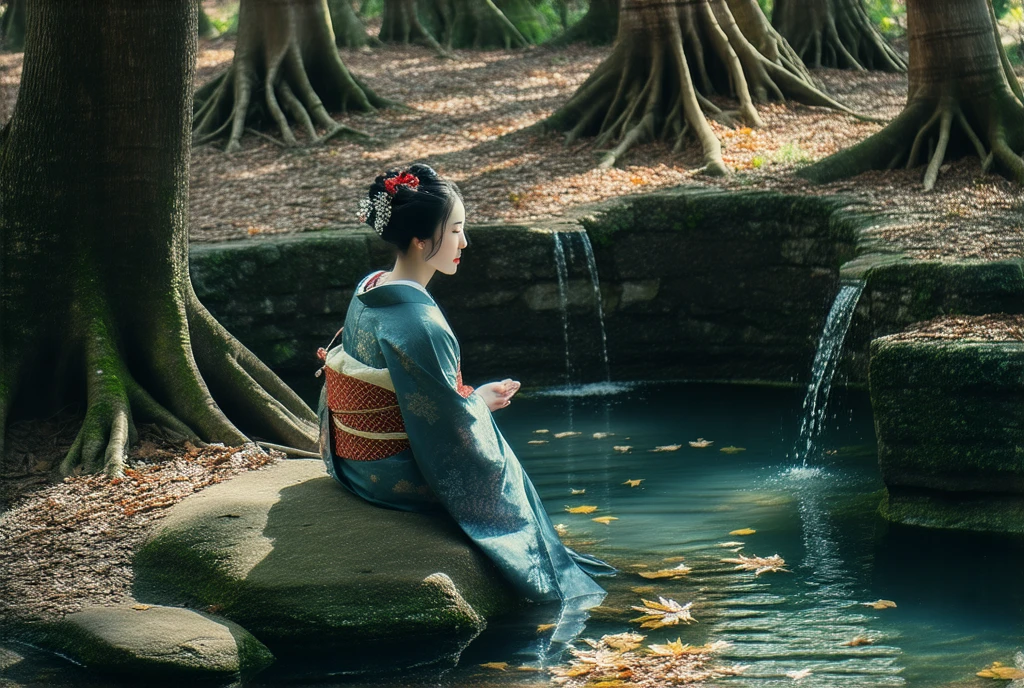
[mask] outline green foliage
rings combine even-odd
[[[383,14],[383,8],[384,0],[361,0],[358,6],[357,11],[359,16],[364,19],[377,17]]]
[[[774,0],[758,0],[758,4],[765,15],[770,19],[773,11],[774,4]]]
[[[865,0],[865,8],[871,20],[886,37],[902,36],[905,32],[906,20],[906,0]]]
[[[770,156],[773,162],[792,164],[805,164],[811,161],[811,157],[809,153],[800,147],[799,143],[791,142],[786,142],[775,152]]]

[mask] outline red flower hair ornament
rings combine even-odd
[[[389,220],[391,213],[391,199],[397,192],[398,187],[405,186],[414,190],[419,187],[419,179],[409,172],[403,171],[393,177],[384,180],[385,191],[376,193],[372,201],[368,198],[364,198],[360,203],[357,215],[360,221],[365,222],[371,209],[375,210],[374,229],[381,236]]]

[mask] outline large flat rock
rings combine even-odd
[[[206,489],[174,506],[135,558],[136,598],[147,602],[183,605],[210,610],[243,626],[280,658],[299,660],[306,666],[322,665],[325,672],[375,666],[382,657],[391,666],[416,664],[454,656],[485,627],[487,618],[516,608],[520,603],[497,570],[446,514],[423,515],[380,508],[356,498],[330,478],[319,460],[288,460]]]

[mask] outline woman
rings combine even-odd
[[[462,384],[459,345],[443,315],[425,287],[436,272],[454,276],[467,243],[464,207],[457,187],[426,165],[418,164],[401,173],[393,171],[376,178],[361,206],[360,217],[398,250],[393,270],[373,272],[359,283],[345,319],[340,346],[320,351],[327,376],[319,407],[322,455],[332,476],[356,495],[381,506],[413,511],[444,508],[525,597],[535,602],[574,601],[575,608],[598,605],[605,591],[587,575],[612,575],[616,570],[598,559],[576,553],[562,545],[532,484],[493,420],[491,413],[508,405],[520,384],[510,379],[473,388]]]

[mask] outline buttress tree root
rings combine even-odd
[[[772,25],[789,43],[807,66],[898,72],[906,72],[906,61],[885,39],[873,24],[860,0],[776,0],[772,15]]]
[[[311,143],[320,143],[341,134],[365,134],[335,122],[329,112],[370,112],[393,104],[375,94],[351,74],[340,59],[323,0],[242,0],[239,11],[237,40],[233,62],[229,69],[196,92],[193,122],[193,142],[198,145],[226,137],[228,153],[239,150],[242,136],[247,128],[257,131],[265,124],[276,126],[281,137],[275,141],[284,147],[299,145],[291,124],[299,124]]]
[[[103,470],[114,476],[122,472],[128,448],[137,436],[137,422],[153,422],[171,436],[236,445],[258,436],[307,453],[317,448],[316,415],[281,380],[219,325],[197,299],[189,280],[187,213],[191,87],[196,63],[197,17],[194,4],[184,0],[33,0],[21,85],[13,116],[0,139],[0,322],[0,453],[9,418],[47,414],[72,402],[84,405],[83,423],[61,466],[62,474]],[[77,102],[74,108],[53,108],[54,99]]]
[[[706,119],[706,115],[731,125],[739,121],[751,126],[763,126],[753,103],[791,98],[806,104],[833,108],[850,114],[854,113],[816,88],[804,66],[781,37],[775,33],[754,0],[623,0],[617,38],[611,54],[562,108],[542,124],[545,128],[567,132],[568,143],[582,136],[595,136],[598,149],[610,146],[599,165],[609,167],[635,144],[659,139],[673,143],[675,152],[681,150],[690,135],[702,146],[706,174],[727,174],[719,143]],[[716,94],[731,96],[739,102],[736,111],[723,111],[708,98]]]
[[[971,153],[980,157],[984,171],[993,167],[1011,179],[1024,184],[1024,163],[1019,152],[1024,150],[1024,94],[1000,42],[995,15],[988,0],[909,0],[907,4],[911,62],[916,66],[910,72],[907,106],[887,127],[863,141],[801,170],[798,174],[814,181],[826,182],[874,169],[912,168],[924,164],[923,189],[932,190],[945,160]]]
[[[366,28],[362,21],[357,15],[350,0],[328,0],[328,7],[335,39],[336,47],[353,48],[360,48],[371,45],[379,45],[380,41],[367,33]]]
[[[443,54],[452,49],[520,48],[529,44],[529,40],[492,0],[385,0],[385,12],[380,36],[381,40],[402,43],[419,42],[434,48]]]

